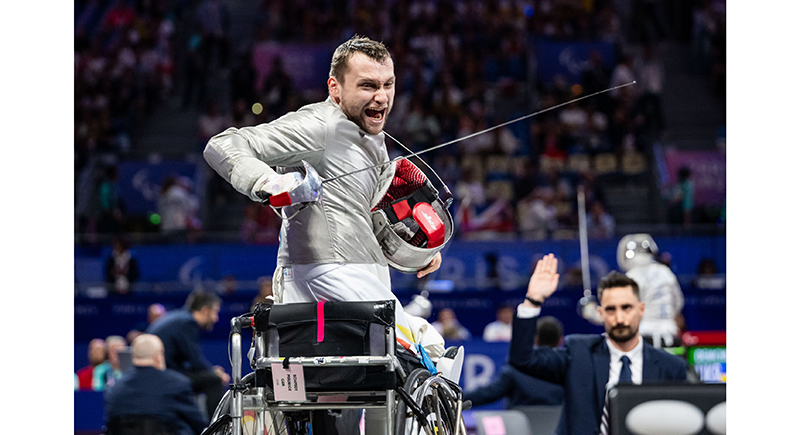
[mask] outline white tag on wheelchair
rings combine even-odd
[[[303,366],[298,364],[289,364],[289,368],[285,369],[281,363],[273,363],[271,365],[275,400],[279,401],[296,402],[306,401],[306,393]]]

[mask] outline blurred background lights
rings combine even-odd
[[[149,221],[154,225],[159,225],[161,222],[161,218],[159,214],[155,213],[151,213],[149,217]]]
[[[527,4],[526,6],[525,4],[523,11],[526,17],[531,18],[534,14],[534,6],[531,4]]]
[[[263,110],[263,106],[261,105],[262,104],[257,102],[253,104],[251,109],[254,115],[259,115],[261,114]]]

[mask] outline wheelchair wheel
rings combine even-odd
[[[409,408],[403,399],[398,402],[395,435],[412,435],[432,433],[438,435],[457,434],[461,423],[461,418],[457,410],[457,395],[449,384],[439,377],[432,379],[429,372],[425,369],[416,369],[409,375],[403,388],[410,394],[418,410],[409,412]],[[421,425],[413,415],[418,412],[420,413],[428,425],[427,428]]]
[[[268,409],[263,414],[263,421],[259,421],[259,412],[246,412],[242,420],[242,435],[307,435],[307,420],[304,422],[294,416],[285,416],[283,412]],[[233,420],[229,413],[233,399],[232,391],[228,390],[224,395],[217,406],[212,417],[212,423],[200,435],[230,435],[233,431]],[[242,382],[246,387],[243,393],[247,395],[255,395],[255,373],[251,372],[242,378]]]

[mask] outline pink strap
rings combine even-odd
[[[318,322],[317,333],[317,342],[319,343],[323,342],[324,338],[324,326],[325,322],[324,311],[324,305],[325,301],[319,301],[317,305],[317,318]]]

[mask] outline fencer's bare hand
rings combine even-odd
[[[557,272],[557,260],[552,253],[545,256],[537,262],[535,269],[530,279],[526,296],[532,299],[542,302],[556,290],[558,283],[559,275]],[[525,303],[529,303],[527,300]]]
[[[441,265],[442,259],[440,251],[433,259],[428,266],[423,269],[418,271],[417,278],[421,278],[439,269]]]

